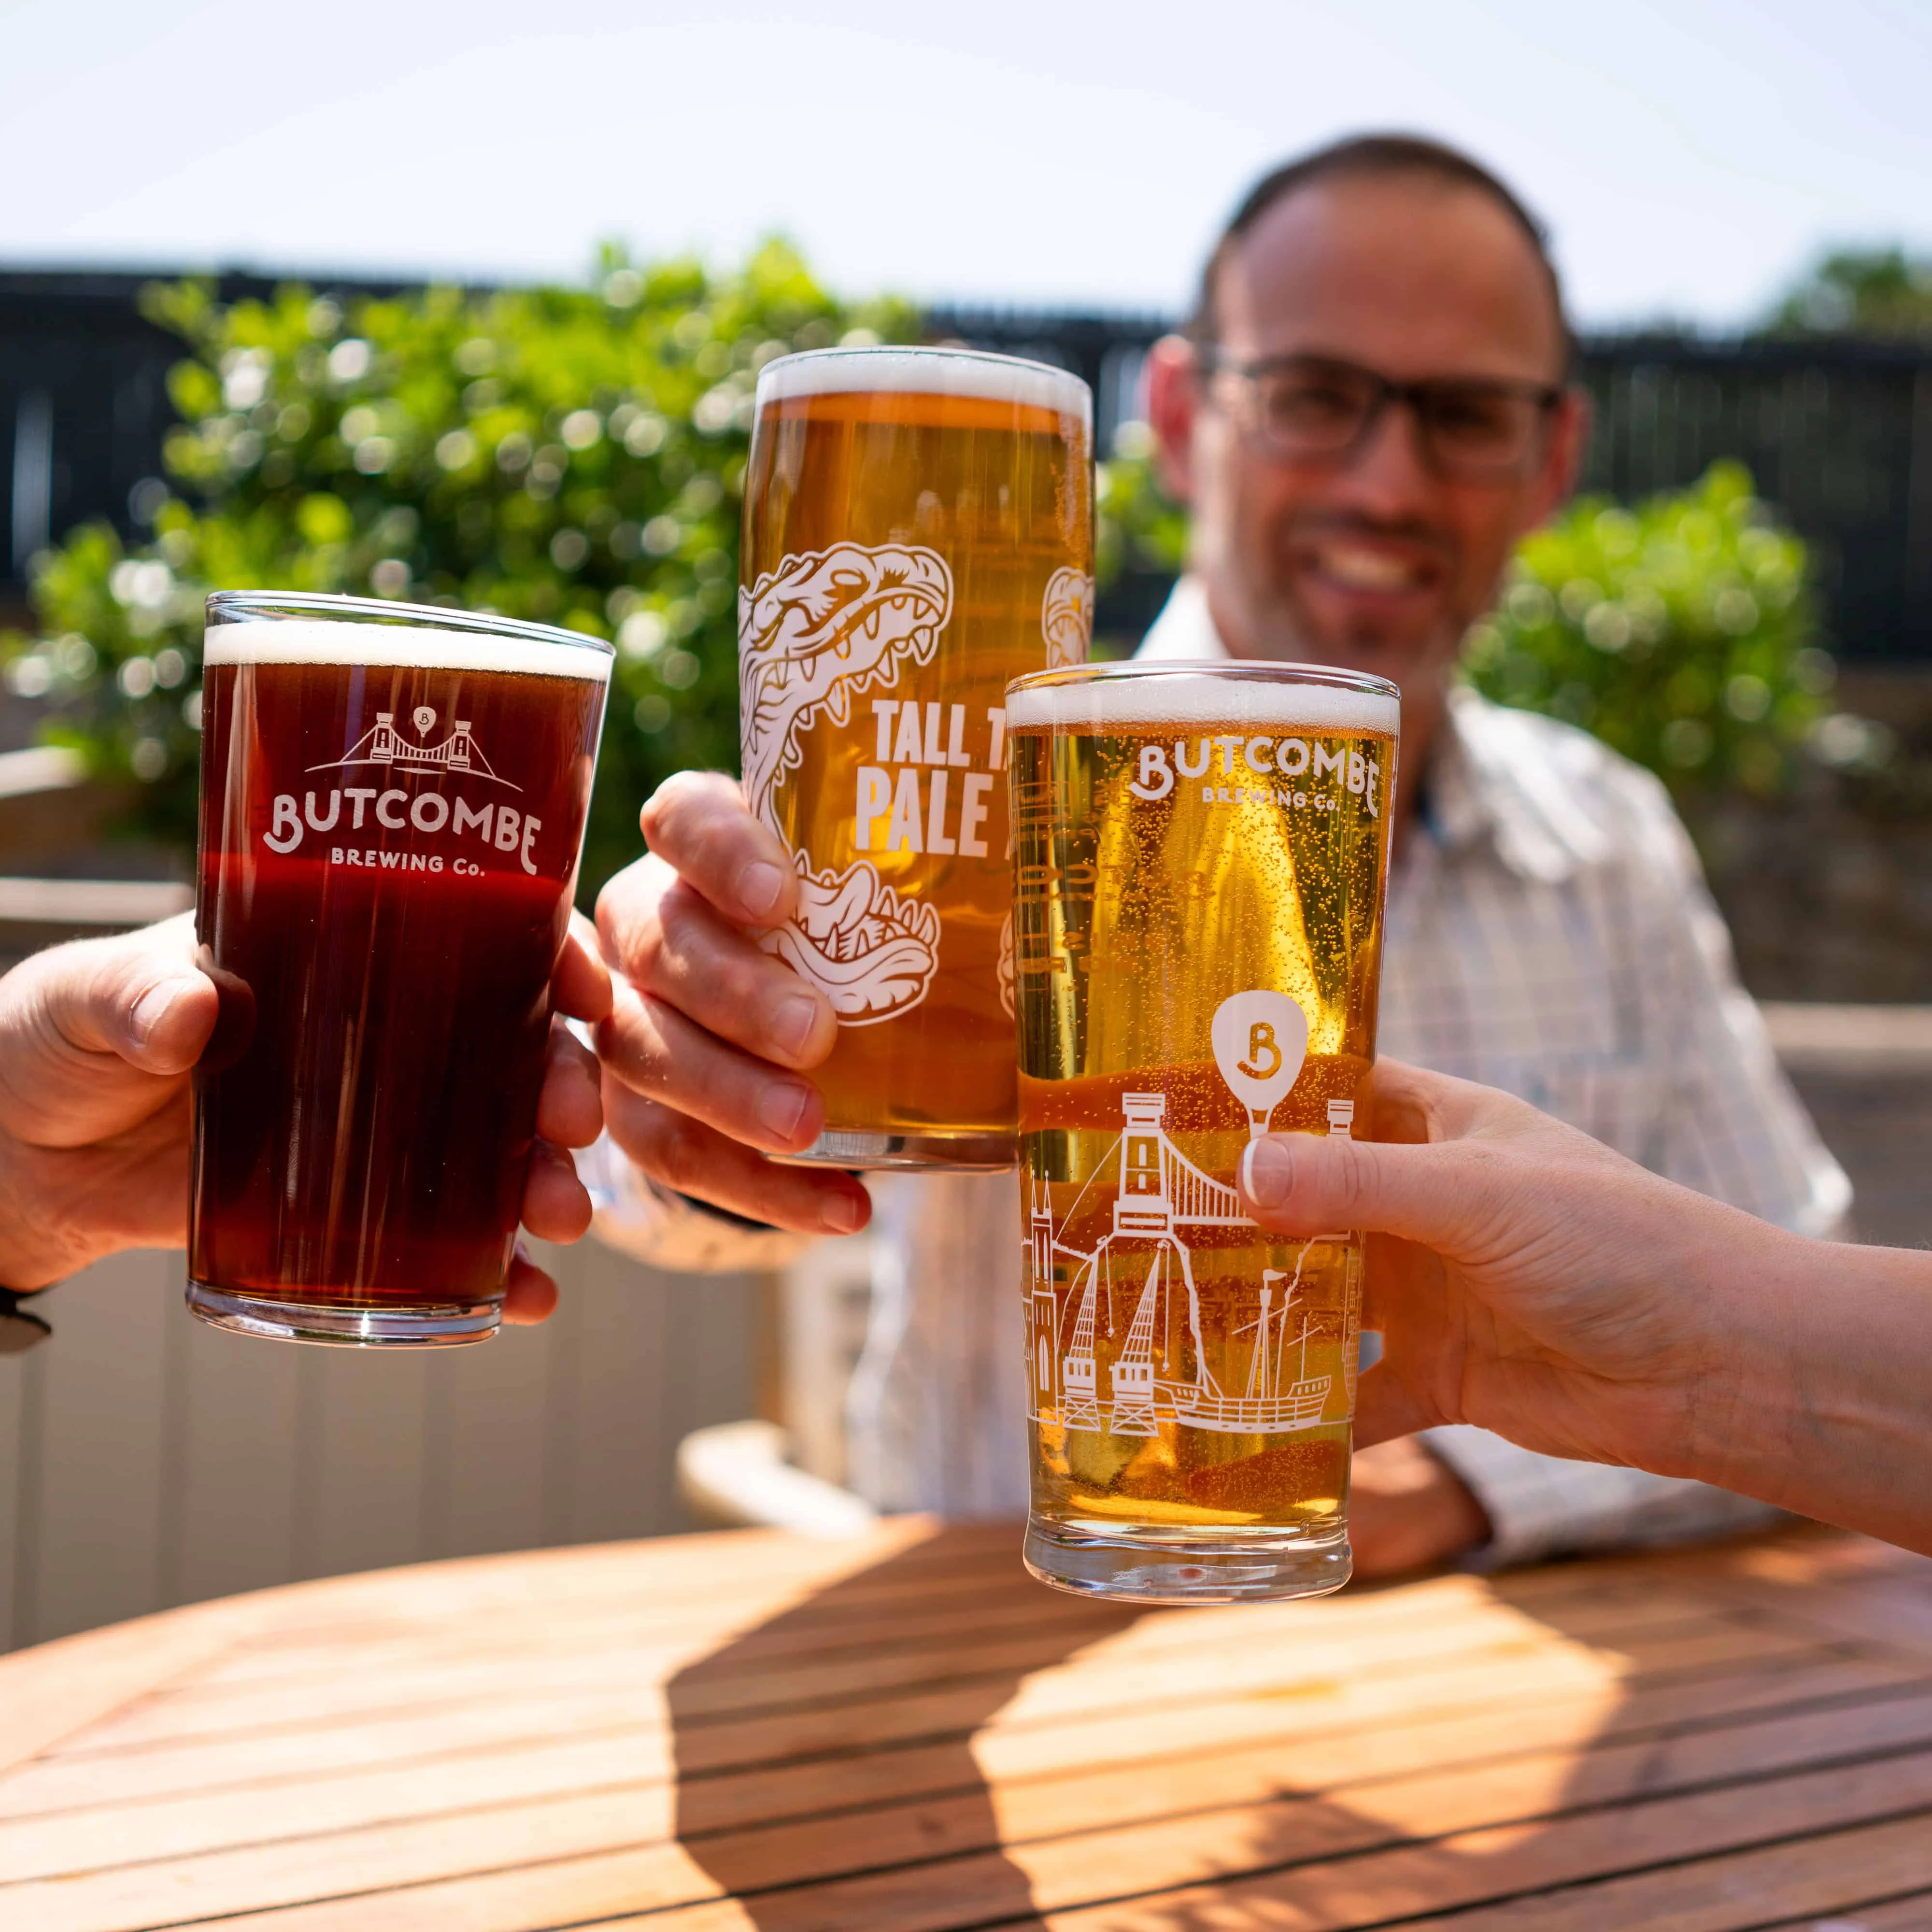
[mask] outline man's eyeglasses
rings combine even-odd
[[[1204,348],[1198,355],[1204,370],[1231,379],[1240,396],[1240,421],[1250,434],[1274,455],[1288,460],[1343,463],[1366,442],[1392,403],[1406,404],[1414,416],[1424,459],[1438,474],[1474,480],[1501,480],[1522,475],[1541,453],[1547,424],[1565,393],[1560,386],[1501,379],[1446,377],[1399,382],[1363,366],[1324,356],[1294,355],[1239,362]]]

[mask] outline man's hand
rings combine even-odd
[[[1489,1540],[1491,1526],[1481,1504],[1463,1482],[1426,1448],[1412,1438],[1396,1438],[1359,1449],[1352,1457],[1348,1512],[1349,1538],[1357,1577],[1376,1578],[1447,1562]]]
[[[127,1247],[184,1244],[188,1190],[189,1075],[215,1029],[220,1003],[215,985],[197,966],[192,916],[186,914],[133,934],[64,945],[34,956],[0,979],[0,1285],[27,1290],[62,1280],[103,1256]],[[595,1061],[556,1021],[523,1208],[524,1225],[541,1238],[574,1240],[590,1224],[590,1202],[563,1148],[589,1144],[601,1130],[601,1105]],[[575,920],[554,986],[558,1011],[596,1021],[610,1011],[610,984],[586,922]],[[554,1283],[520,1256],[510,1270],[506,1320],[541,1321],[555,1303]]]
[[[671,1189],[776,1227],[844,1234],[865,1226],[869,1198],[856,1179],[838,1172],[783,1166],[766,1157],[806,1148],[823,1126],[824,1102],[805,1072],[825,1060],[836,1040],[836,1019],[822,993],[759,946],[756,936],[790,917],[797,902],[796,872],[782,843],[749,814],[736,782],[716,773],[683,772],[668,780],[644,807],[640,821],[651,852],[608,883],[597,902],[597,930],[616,980],[614,1010],[598,1030],[606,1112],[613,1138],[648,1174]]]

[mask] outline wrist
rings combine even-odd
[[[1612,1460],[1666,1477],[1694,1480],[1769,1500],[1764,1482],[1787,1455],[1788,1418],[1800,1400],[1795,1383],[1792,1283],[1816,1272],[1809,1253],[1814,1244],[1744,1212],[1710,1203],[1702,1214],[1652,1220],[1651,1232],[1675,1232],[1681,1238],[1662,1241],[1649,1256],[1646,1273],[1657,1353],[1625,1413]]]
[[[1793,1510],[1922,1550],[1932,1551],[1932,1508],[1924,1484],[1925,1389],[1932,1376],[1932,1273],[1921,1253],[1786,1238],[1775,1262],[1753,1283],[1748,1303],[1766,1344],[1739,1366],[1736,1454],[1725,1485]],[[1755,1427],[1743,1420],[1747,1407],[1755,1414]]]

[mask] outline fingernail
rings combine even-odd
[[[828,1232],[836,1234],[848,1234],[857,1232],[865,1219],[865,1205],[856,1197],[835,1194],[821,1202],[819,1214],[821,1226]]]
[[[1240,1170],[1240,1187],[1254,1205],[1264,1208],[1278,1206],[1286,1199],[1292,1182],[1293,1160],[1288,1149],[1277,1141],[1265,1138],[1251,1142],[1243,1155]]]
[[[196,982],[178,977],[165,980],[150,988],[136,1002],[130,1015],[130,1030],[136,1046],[145,1048],[184,989]]]
[[[757,1113],[760,1123],[776,1136],[788,1142],[794,1138],[811,1097],[811,1090],[794,1083],[773,1083],[766,1088],[758,1102]]]
[[[770,862],[751,862],[742,869],[736,883],[736,892],[741,904],[755,917],[762,918],[770,914],[778,904],[785,882],[783,869]]]
[[[770,1032],[776,1043],[785,1052],[795,1055],[802,1051],[815,1026],[818,1014],[817,1004],[803,994],[788,997],[775,1012],[770,1023]]]

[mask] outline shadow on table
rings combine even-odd
[[[666,1688],[677,1772],[676,1836],[686,1854],[767,1932],[847,1932],[854,1924],[932,1921],[935,1859],[944,1860],[945,1922],[979,1924],[1031,1914],[1028,1878],[1001,1854],[995,1804],[973,1751],[973,1733],[1010,1702],[1027,1678],[1130,1626],[1137,1613],[1053,1593],[1028,1576],[1019,1561],[1020,1525],[944,1528],[920,1544],[818,1591],[673,1677]],[[1007,1567],[992,1560],[1001,1546],[1012,1552]]]
[[[1202,1870],[1075,1922],[1096,1932],[1270,1932],[1274,1928],[1460,1922],[1538,1932],[1663,1924],[1750,1927],[1767,1932],[1915,1932],[1932,1927],[1932,1869],[1920,1785],[1907,1788],[1896,1762],[1932,1736],[1932,1676],[1910,1684],[1899,1644],[1932,1652],[1932,1564],[1799,1528],[1647,1556],[1554,1565],[1489,1579],[1491,1601],[1521,1618],[1525,1634],[1553,1639],[1605,1667],[1598,1697],[1552,1688],[1549,1722],[1504,1654],[1492,1653],[1498,1708],[1438,1706],[1380,1718],[1365,1729],[1436,1735],[1430,1750],[1337,1753],[1330,1786],[1290,1775],[1228,1806],[1226,1829],[1194,1827]],[[1864,1587],[1875,1569],[1898,1573],[1889,1603]],[[1862,1859],[1838,1848],[1846,1829],[1863,1829]],[[1352,1593],[1358,1601],[1403,1588],[1400,1580]],[[1610,1592],[1630,1614],[1606,1616]],[[1716,1582],[1709,1595],[1672,1586]]]
[[[1543,1924],[1531,1901],[1548,1891],[1570,1898],[1568,1924],[1642,1924],[1736,1857],[1803,1862],[1746,1880],[1814,1914],[1861,1907],[1901,1881],[1810,1857],[1802,1841],[1896,1805],[1888,1756],[1932,1723],[1932,1700],[1885,1718],[1898,1674],[1778,1613],[1806,1604],[1834,1547],[1796,1533],[1741,1566],[1736,1547],[1496,1577],[1477,1604],[1450,1592],[1413,1614],[1361,1593],[1364,1700],[1324,1720],[1335,1663],[1309,1657],[1307,1685],[1253,1663],[1300,1648],[1279,1618],[1256,1626],[1258,1652],[1225,1624],[1226,1735],[1211,1736],[1136,1662],[1118,1672],[1117,1702],[1026,1682],[1132,1624],[1135,1614],[1049,1593],[1025,1576],[1005,1528],[950,1529],[804,1598],[676,1676],[668,1688],[677,1767],[676,1832],[685,1852],[760,1932],[941,1932],[1069,1916],[1082,1926],[1165,1932],[1320,1923],[1340,1928],[1490,1907]],[[1066,1757],[1056,1727],[1139,1714],[1133,1742]],[[982,1770],[973,1734],[1002,1714],[998,1795]],[[1767,1814],[1762,1780],[1799,1779],[1780,1816]],[[1470,1622],[1466,1651],[1440,1642],[1442,1618]],[[1822,1762],[1834,1798],[1804,1795],[1809,1768]],[[1911,1607],[1886,1612],[1894,1638]]]

